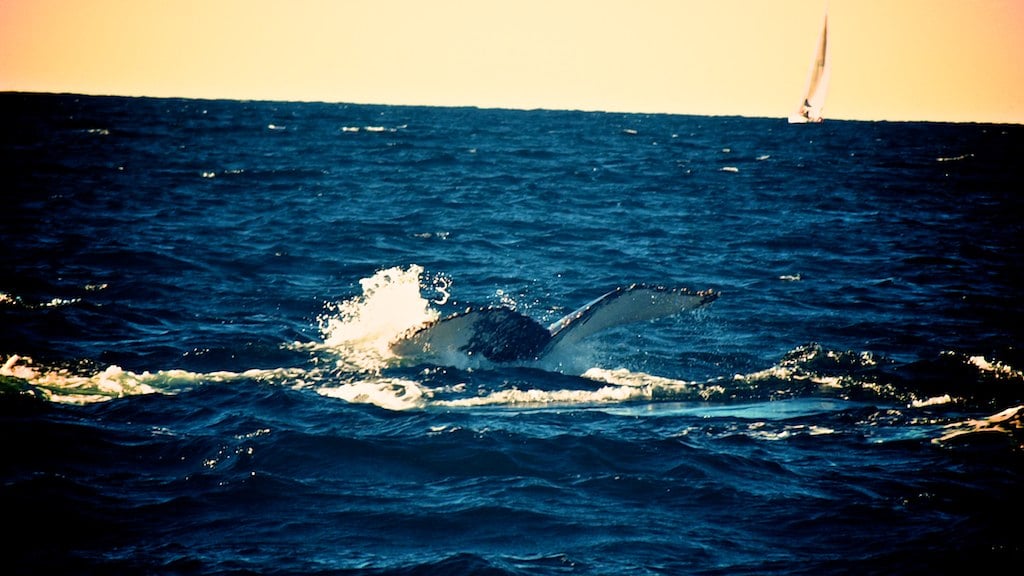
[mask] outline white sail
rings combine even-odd
[[[789,118],[789,123],[814,123],[823,121],[823,111],[829,80],[831,67],[828,48],[827,17],[826,17],[819,44],[810,71],[806,90],[797,110]]]

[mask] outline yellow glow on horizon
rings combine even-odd
[[[269,1],[247,0],[0,0],[0,90],[136,95],[531,108],[546,108],[785,117],[794,107],[803,85],[826,8],[823,0],[689,0],[519,0],[515,1],[317,0]],[[1024,3],[1017,0],[830,0],[828,7],[833,74],[825,114],[827,118],[1024,122]]]

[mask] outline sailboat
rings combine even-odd
[[[789,123],[817,123],[823,121],[823,109],[831,70],[827,41],[828,36],[827,32],[828,24],[826,16],[820,40],[810,71],[807,86],[803,97],[796,111],[788,117]]]

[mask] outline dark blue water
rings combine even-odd
[[[775,119],[2,94],[4,190],[0,226],[0,504],[5,574],[933,574],[1000,567],[1024,557],[1024,357],[1022,353],[1024,126],[838,122],[794,127]],[[508,306],[545,324],[612,289],[638,282],[721,291],[718,301],[696,312],[612,329],[582,342],[567,359],[499,364],[468,356],[436,364],[392,356],[387,345],[403,331],[472,306]]]

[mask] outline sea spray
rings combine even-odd
[[[339,302],[328,304],[326,312],[318,319],[324,347],[338,355],[337,362],[339,368],[379,374],[395,356],[389,347],[399,336],[424,324],[439,319],[439,314],[421,294],[423,267],[411,265],[406,268],[396,267],[380,270],[371,277],[360,280],[362,294]]]

